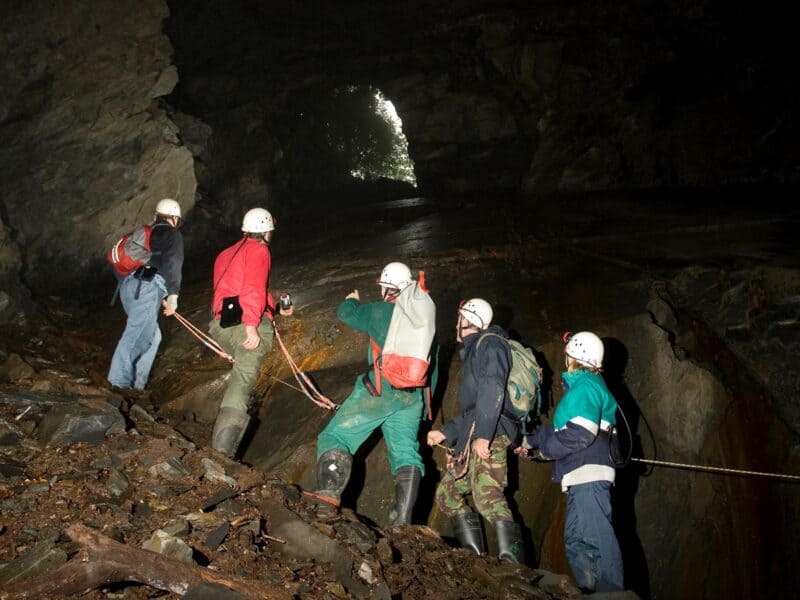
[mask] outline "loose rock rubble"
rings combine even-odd
[[[467,551],[451,549],[432,529],[419,525],[384,532],[363,522],[349,509],[330,521],[316,520],[313,505],[307,504],[298,488],[219,455],[212,450],[198,448],[169,427],[148,417],[142,408],[131,410],[125,401],[120,413],[132,426],[92,444],[83,441],[67,446],[45,445],[15,426],[21,435],[14,444],[0,448],[0,509],[3,515],[0,534],[0,584],[16,591],[20,582],[42,576],[68,561],[77,550],[63,533],[70,524],[81,523],[116,541],[235,577],[256,580],[300,598],[389,598],[398,595],[409,598],[560,598],[580,595],[563,578],[526,568],[500,564],[493,558],[477,558]],[[152,598],[153,588],[130,583],[91,592],[87,597]],[[4,394],[0,414],[3,424],[16,423],[31,395]]]
[[[571,598],[580,596],[567,577],[498,562],[492,557],[476,557],[468,551],[452,548],[432,529],[419,525],[382,531],[346,508],[332,519],[321,520],[298,487],[229,459],[208,448],[200,448],[152,413],[146,393],[110,391],[75,373],[64,372],[61,385],[36,386],[41,371],[31,366],[37,357],[5,353],[6,381],[0,392],[0,598],[25,598],[43,582],[61,590],[58,579],[71,562],[99,560],[86,552],[78,532],[99,533],[111,543],[122,543],[126,549],[162,554],[168,566],[204,569],[216,578],[241,580],[278,595],[261,597],[312,598]],[[116,578],[81,596],[89,599],[170,597],[205,598],[244,598],[242,594],[212,583],[201,583],[178,594],[120,571]]]

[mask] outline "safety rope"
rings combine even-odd
[[[476,421],[473,421],[467,438],[467,442],[464,449],[454,461],[452,466],[455,479],[462,479],[469,469],[471,454],[471,447],[473,442],[472,437],[476,427]],[[463,467],[459,473],[456,467],[459,463],[463,465]]]
[[[755,471],[698,465],[648,459],[640,458],[631,458],[631,462],[636,462],[661,466],[700,471],[766,477],[775,478],[793,481],[800,481],[800,476],[794,475]]]
[[[207,347],[220,356],[233,364],[235,360],[231,355],[224,351],[218,342],[217,342],[194,325],[187,319],[175,311],[173,315],[185,328],[197,338]]]
[[[300,370],[288,351],[276,327],[275,330],[275,336],[290,368],[303,394],[318,406],[327,410],[336,410],[340,407],[319,391],[310,378],[301,370]]]

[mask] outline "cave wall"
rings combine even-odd
[[[247,206],[266,202],[278,214],[301,201],[293,187],[310,174],[289,172],[284,159],[297,125],[299,100],[326,86],[372,84],[383,90],[402,116],[421,194],[502,190],[526,193],[755,182],[796,182],[798,61],[788,22],[767,5],[752,15],[746,9],[708,1],[668,1],[655,6],[630,0],[612,5],[594,0],[568,4],[463,0],[445,5],[418,0],[403,4],[238,2],[229,4],[167,0],[49,3],[42,0],[2,8],[3,89],[0,93],[0,183],[3,217],[23,255],[21,278],[39,292],[64,290],[99,273],[105,248],[129,227],[147,218],[160,197],[177,196],[187,212],[192,208],[199,176],[203,201],[201,242],[218,222],[232,229]],[[181,121],[203,138],[192,151],[184,145]]]
[[[800,492],[793,484],[764,478],[702,473],[696,470],[654,467],[635,463],[619,473],[614,492],[615,527],[625,556],[628,586],[645,596],[648,591],[666,591],[665,596],[679,598],[754,597],[781,597],[800,583],[785,558],[800,550],[788,524],[795,520]],[[635,456],[684,464],[795,474],[800,467],[794,448],[797,440],[767,399],[764,389],[714,333],[698,323],[686,324],[664,300],[652,300],[647,309],[651,312],[609,324],[605,339],[608,356],[604,374],[634,430]],[[561,532],[551,531],[542,544],[552,548]],[[701,344],[691,338],[705,338]]]
[[[19,279],[19,273],[21,266],[21,256],[19,248],[13,239],[11,231],[0,218],[0,325],[15,321],[21,316],[24,320],[24,312],[23,307],[29,295]]]
[[[152,218],[154,206],[163,197],[177,197],[185,213],[192,210],[196,185],[192,155],[180,142],[178,130],[159,99],[171,92],[178,80],[169,39],[162,33],[162,23],[169,13],[164,0],[109,0],[54,3],[41,0],[23,3],[3,3],[0,50],[4,58],[0,72],[4,82],[0,96],[0,191],[3,215],[23,253],[22,279],[35,290],[56,293],[74,290],[100,272],[106,249],[125,231]]]

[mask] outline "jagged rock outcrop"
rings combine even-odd
[[[105,251],[125,230],[150,219],[155,205],[162,197],[177,197],[186,212],[192,209],[196,185],[191,152],[180,143],[178,129],[159,99],[170,93],[179,79],[172,61],[172,45],[161,29],[169,10],[164,0],[122,1],[105,0],[56,3],[39,1],[3,6],[0,51],[4,58],[0,72],[4,83],[0,101],[0,185],[4,215],[24,253],[24,280],[37,291],[75,288],[90,279],[86,273],[101,264]]]
[[[19,273],[21,266],[21,256],[19,248],[13,239],[11,231],[0,218],[0,324],[11,322],[23,315],[23,302],[28,296],[27,291],[21,283],[19,277]]]

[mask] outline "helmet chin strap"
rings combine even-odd
[[[382,299],[387,302],[392,302],[396,299],[400,292],[400,290],[386,287],[387,286],[382,286]]]

